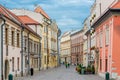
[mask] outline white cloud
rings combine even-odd
[[[77,20],[70,18],[66,18],[68,17],[64,18],[66,17],[62,18],[61,19],[57,21],[58,25],[62,27],[67,26],[67,27],[75,25],[80,25],[80,22]]]
[[[45,11],[52,19],[56,19],[58,26],[63,30],[62,32],[66,31],[67,30],[73,29],[77,29],[81,27],[81,24],[84,20],[89,14],[89,9],[92,4],[93,4],[94,0],[17,0],[19,1],[15,0],[3,0],[4,5],[5,4],[5,2],[8,7],[11,6],[11,8],[24,8],[28,9],[33,10],[35,6],[33,5],[37,4],[41,6]]]

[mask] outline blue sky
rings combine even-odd
[[[52,19],[56,20],[57,23],[59,28],[61,29],[62,33],[67,31],[72,30],[80,29],[82,28],[82,24],[85,18],[89,15],[90,11],[90,8],[94,1],[95,0],[0,0],[0,4],[1,4],[6,7],[11,9],[16,8],[23,8],[31,10],[34,10],[35,6],[36,5],[40,5],[45,11]]]

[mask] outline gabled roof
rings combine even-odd
[[[21,23],[19,21],[18,17],[7,9],[1,5],[0,6],[0,13],[13,21],[20,25]]]
[[[39,25],[41,23],[39,23],[26,15],[22,16],[18,16],[24,24],[29,25]]]
[[[34,11],[41,14],[47,18],[50,19],[50,18],[44,10],[39,6],[37,7],[36,7]]]
[[[23,27],[37,36],[41,37],[39,35],[26,25],[21,21],[23,20],[20,20],[17,16],[7,9],[1,5],[0,6],[0,14],[1,14],[5,17],[12,21],[21,27]]]

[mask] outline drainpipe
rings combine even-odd
[[[57,44],[58,56],[58,66],[62,65],[59,63],[61,62],[60,59],[60,47],[59,40],[60,42],[59,38],[61,34],[61,31],[58,27],[57,39]]]
[[[21,76],[23,76],[23,34],[24,28],[21,24],[22,29],[21,32]]]
[[[3,20],[3,22],[0,28],[2,29],[0,29],[1,31],[1,80],[4,80],[3,75],[3,26],[5,25],[5,21],[2,17],[1,19]],[[3,16],[1,15],[0,15],[1,17]]]
[[[40,41],[42,40],[39,40],[39,70],[40,72],[41,62],[41,42]]]
[[[28,76],[30,72],[30,70],[29,72],[30,68],[30,50],[29,52],[30,48],[29,39],[29,35],[30,33],[27,34],[28,38],[28,52],[27,50],[28,54]]]

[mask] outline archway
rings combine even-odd
[[[5,60],[5,79],[9,78],[8,77],[9,71],[9,61],[7,60]]]

